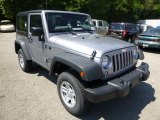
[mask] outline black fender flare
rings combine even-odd
[[[72,69],[76,70],[78,73],[83,72],[85,72],[85,76],[81,77],[83,79],[81,80],[89,81],[101,79],[103,79],[104,76],[102,70],[99,65],[98,63],[97,63],[93,60],[92,59],[81,56],[80,56],[73,54],[63,54],[53,57],[50,68],[49,74],[51,75],[53,73],[55,65],[56,65],[56,62],[60,62],[68,66]]]
[[[140,49],[138,49],[138,59],[143,60],[144,58],[144,54],[142,50]]]
[[[23,51],[26,58],[26,60],[31,60],[31,56],[24,42],[19,40],[15,40],[15,52],[16,50],[16,44],[20,46],[20,47]]]

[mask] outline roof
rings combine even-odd
[[[96,21],[103,21],[105,20],[93,19],[91,20]]]
[[[110,24],[128,24],[137,25],[134,23],[122,22],[113,22]]]
[[[1,23],[6,22],[12,22],[9,20],[2,20],[0,21]]]
[[[25,15],[26,13],[26,15],[30,13],[36,13],[49,12],[59,13],[63,13],[76,14],[85,15],[89,15],[85,13],[75,12],[67,11],[53,10],[33,10],[29,11],[20,12],[16,15]]]

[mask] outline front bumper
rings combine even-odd
[[[87,100],[92,101],[90,102],[96,103],[112,99],[118,97],[123,97],[129,94],[130,89],[137,85],[138,84],[142,81],[143,81],[147,80],[150,74],[149,69],[149,65],[145,63],[142,63],[141,65],[131,72],[120,77],[112,80],[107,83],[109,84],[100,87],[94,88],[87,88],[85,89],[85,93]]]
[[[159,48],[160,50],[160,43],[159,42],[147,41],[137,40],[135,43],[136,45],[141,46],[145,48],[148,48],[146,47],[151,48]]]

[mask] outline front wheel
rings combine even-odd
[[[57,87],[59,96],[62,103],[66,110],[72,114],[76,116],[83,115],[81,114],[85,113],[88,108],[90,103],[86,100],[84,93],[84,88],[83,86],[75,76],[68,72],[63,72],[58,78]]]
[[[18,52],[18,56],[19,64],[21,68],[24,72],[28,72],[32,69],[33,65],[32,66],[32,61],[26,60],[26,58],[23,51],[22,50],[21,48]]]

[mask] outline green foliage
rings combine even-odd
[[[151,19],[156,18],[158,19],[160,15],[160,0],[98,0],[49,0],[37,0],[39,1],[31,0],[0,0],[0,9],[2,9],[2,11],[5,17],[14,21],[15,21],[16,15],[18,12],[30,10],[41,9],[49,9],[62,10],[75,11],[84,12],[90,14],[93,18],[106,20],[110,22],[115,21],[119,21],[119,22],[123,21],[130,22],[134,22],[140,19]]]

